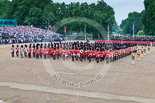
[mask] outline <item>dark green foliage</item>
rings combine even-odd
[[[144,14],[142,20],[142,22],[144,26],[144,32],[146,35],[150,35],[151,37],[151,35],[155,36],[155,31],[154,33],[155,29],[155,1],[153,0],[146,0],[144,1],[145,9]]]
[[[135,34],[137,34],[139,30],[143,30],[145,35],[154,36],[155,36],[155,31],[154,33],[155,29],[155,0],[144,0],[145,10],[140,13],[134,12],[133,13],[129,13],[128,18],[122,21],[121,25],[120,26],[123,31],[121,32],[127,34],[132,34],[133,32],[132,28],[134,23],[135,25]]]
[[[141,22],[141,18],[143,13],[133,12],[134,13],[129,13],[128,18],[122,21],[122,22],[120,26],[120,27],[123,31],[123,33],[127,34],[131,34],[132,36],[133,32],[133,24],[135,27],[135,34],[137,34],[139,30],[142,30],[143,28],[143,26]]]

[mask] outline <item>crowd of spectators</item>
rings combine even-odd
[[[148,37],[144,36],[134,36],[136,37],[128,36],[112,36],[111,35],[110,40],[116,40],[121,41],[119,40],[124,41],[146,41],[155,42],[155,37],[149,36]]]
[[[62,35],[58,33],[53,32],[48,30],[43,30],[45,29],[38,28],[31,26],[20,26],[12,27],[6,26],[4,27],[0,27],[0,44],[4,44],[17,43],[22,43],[37,42],[52,41],[57,38],[60,37],[62,37]]]
[[[36,35],[34,36],[41,35],[57,35],[59,34],[50,31],[39,28],[38,28],[31,26],[19,26],[11,27],[7,26],[7,28],[5,25],[4,27],[0,27],[0,32],[2,33],[6,33],[6,34],[18,36],[19,35]]]

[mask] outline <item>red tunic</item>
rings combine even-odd
[[[107,50],[106,57],[106,58],[110,58],[110,54]]]
[[[92,52],[91,50],[88,54],[88,57],[92,57]]]
[[[73,55],[73,50],[70,50],[71,55]]]
[[[64,55],[65,57],[66,52],[64,49],[62,52],[63,57]]]
[[[100,53],[98,51],[96,54],[97,59],[98,58],[100,58]]]
[[[93,57],[97,56],[96,55],[96,52],[98,51],[94,51],[93,53]]]
[[[41,53],[43,53],[43,49],[41,47],[39,51]]]
[[[54,51],[53,54],[53,56],[56,56],[56,51]]]
[[[33,53],[37,52],[36,51],[33,47]]]
[[[39,50],[37,48],[36,50],[36,54],[38,55],[39,54]]]
[[[86,52],[84,50],[83,55],[84,56],[86,56]]]
[[[46,49],[43,49],[43,54],[46,55],[47,55]]]
[[[19,52],[19,48],[16,48],[16,52],[18,53]]]
[[[30,47],[28,50],[28,54],[31,54],[32,50]]]
[[[52,55],[54,51],[51,47],[51,53]]]
[[[101,53],[100,51],[100,56],[101,58],[104,57],[104,51],[102,51]]]
[[[78,52],[75,50],[74,49],[74,53],[76,56]]]
[[[11,48],[11,52],[14,52],[14,48]]]
[[[51,49],[48,49],[48,54],[51,54]]]

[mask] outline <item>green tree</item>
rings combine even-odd
[[[142,20],[142,22],[144,26],[144,31],[146,35],[154,35],[155,37],[155,31],[154,33],[155,29],[155,1],[153,0],[146,0],[144,1],[145,9]]]
[[[11,15],[10,14],[12,5],[10,1],[8,0],[1,0],[0,3],[0,18],[2,18],[6,19],[10,18]]]
[[[141,20],[143,12],[142,13],[134,12],[133,13],[129,13],[128,18],[122,21],[121,25],[120,26],[120,27],[123,31],[124,34],[131,34],[132,36],[133,30],[133,26],[134,24],[135,33],[136,35],[138,31],[143,29],[143,24],[142,26]]]
[[[137,34],[137,35],[141,35],[144,36],[145,35],[143,30],[139,30]]]
[[[38,8],[34,7],[30,8],[28,15],[25,19],[24,23],[26,24],[30,23],[29,22],[35,26],[39,26],[41,22],[40,22],[42,18],[42,10]]]

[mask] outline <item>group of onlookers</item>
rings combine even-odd
[[[8,27],[4,26],[6,27],[0,27],[0,44],[6,44],[21,43],[27,43],[42,42],[46,41],[47,42],[53,41],[54,39],[59,37],[62,36],[61,34],[53,32],[48,30],[43,30],[45,29],[38,28],[31,26],[18,26],[12,27],[6,26]]]
[[[155,42],[155,37],[149,36],[145,37],[147,36],[134,36],[136,37],[128,36],[111,36],[110,39],[112,40],[116,40],[129,41],[146,41]]]
[[[30,35],[30,36],[33,35],[35,36],[40,35],[53,35],[58,34],[51,31],[39,28],[38,28],[31,26],[17,26],[13,27],[5,26],[4,27],[0,27],[0,32],[6,34],[8,34],[10,37],[12,35],[16,37],[16,36],[23,35],[21,36]]]

